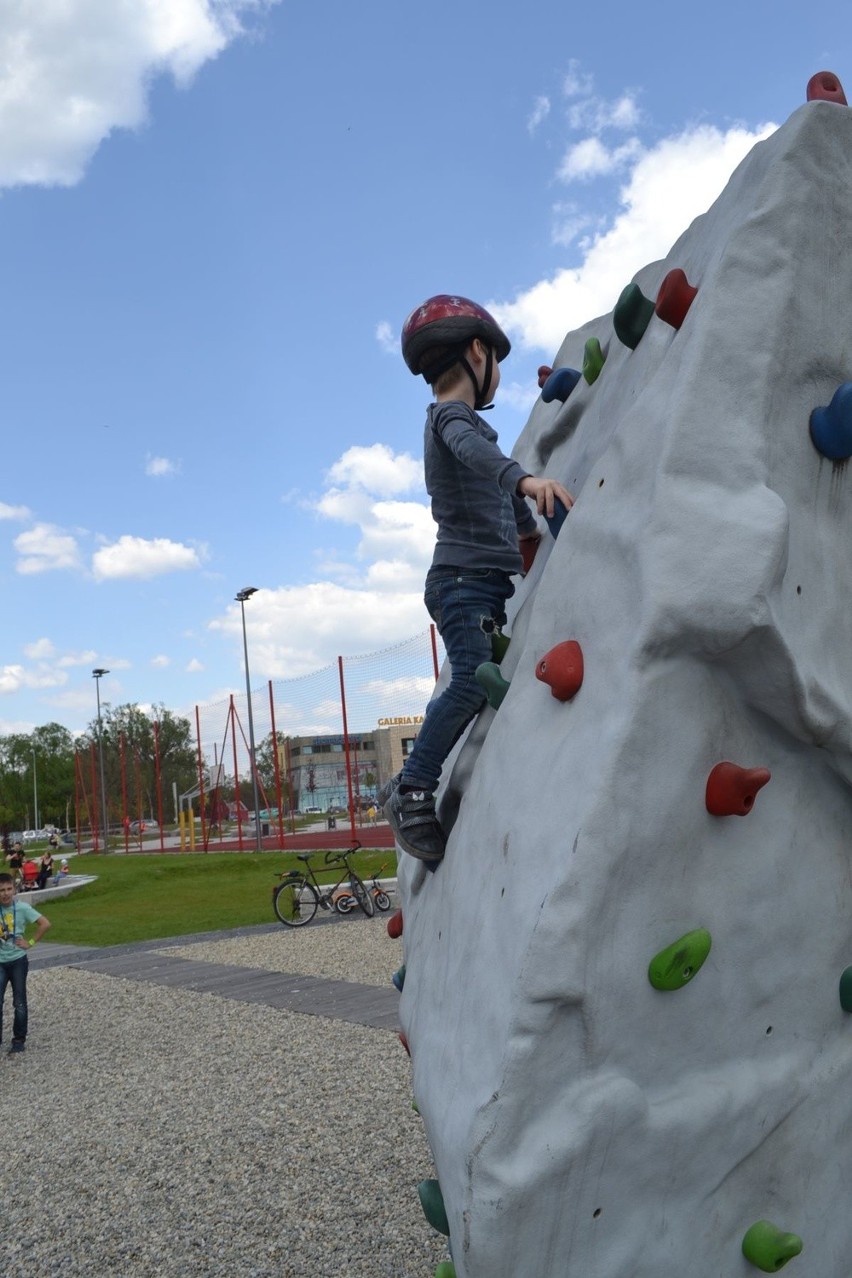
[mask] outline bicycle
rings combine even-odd
[[[375,908],[383,912],[389,910],[391,905],[390,897],[381,883],[378,876],[387,868],[388,863],[384,863],[378,870],[374,872],[368,890],[373,899]],[[344,891],[337,894],[334,900],[335,909],[342,914],[348,914],[358,904],[352,895]]]
[[[273,910],[281,923],[290,927],[301,927],[312,921],[319,909],[336,909],[341,913],[346,913],[357,904],[367,917],[373,917],[375,910],[373,897],[349,863],[349,858],[362,846],[357,840],[354,846],[343,852],[332,850],[325,852],[324,863],[327,867],[343,864],[343,871],[339,879],[331,886],[320,884],[310,860],[316,853],[297,853],[298,859],[304,863],[304,870],[283,871],[278,876],[281,881],[273,890]],[[338,901],[345,895],[353,904],[341,911]],[[340,894],[339,889],[347,878],[349,887],[346,893]]]

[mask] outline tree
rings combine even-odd
[[[291,806],[290,784],[284,760],[287,740],[286,734],[280,733],[269,733],[256,751],[256,763],[259,780],[269,806],[277,806],[276,775],[276,753],[278,757],[278,770],[281,789],[282,805],[285,811]]]
[[[103,742],[104,774],[110,820],[117,821],[125,814],[121,766],[121,739],[124,738],[125,783],[129,813],[141,808],[141,815],[157,817],[156,759],[154,723],[158,723],[160,776],[164,801],[175,783],[179,794],[192,789],[197,782],[197,762],[190,721],[169,711],[162,705],[153,707],[147,713],[134,703],[114,707],[107,703],[101,707]],[[89,726],[82,743],[87,748],[92,741],[98,748],[98,725],[95,719]]]
[[[0,825],[8,829],[24,829],[30,816],[34,825],[36,820],[35,799],[37,790],[39,824],[67,825],[74,796],[74,741],[70,732],[57,722],[37,727],[31,734],[15,734],[0,738]]]

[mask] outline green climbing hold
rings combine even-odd
[[[411,1108],[416,1114],[420,1115],[419,1107],[417,1103],[416,1099],[412,1099],[411,1104]]]
[[[510,642],[510,637],[503,634],[498,629],[492,632],[491,640],[492,656],[494,663],[500,664],[508,649]]]
[[[743,1239],[742,1251],[748,1261],[763,1272],[774,1273],[783,1268],[789,1260],[800,1254],[803,1249],[803,1240],[796,1235],[784,1232],[767,1220],[760,1220],[750,1227]]]
[[[631,349],[635,349],[645,332],[655,311],[655,304],[643,295],[637,284],[631,283],[625,287],[618,300],[613,315],[614,330],[620,341]]]
[[[426,1220],[435,1229],[446,1236],[450,1235],[450,1230],[439,1182],[434,1179],[427,1179],[420,1182],[418,1186],[418,1192]]]
[[[852,1013],[852,967],[845,969],[840,978],[839,991],[840,1001],[842,1009],[848,1013]]]
[[[583,376],[587,383],[591,385],[596,381],[603,367],[606,357],[602,350],[599,339],[591,338],[585,343],[583,365]]]
[[[437,1267],[435,1271],[434,1278],[456,1278],[456,1271],[453,1263],[449,1261],[447,1262],[441,1262]]]
[[[709,954],[712,944],[710,933],[702,927],[686,934],[653,957],[649,965],[648,974],[650,982],[655,989],[663,991],[673,991],[681,988],[690,982],[700,969]]]
[[[500,707],[510,687],[510,683],[502,675],[498,666],[493,662],[482,663],[476,670],[475,675],[477,681],[485,691],[488,702],[495,710]]]

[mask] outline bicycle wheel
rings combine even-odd
[[[389,895],[383,890],[374,891],[373,897],[376,908],[383,912],[389,910],[391,904]]]
[[[304,877],[294,879],[284,880],[274,893],[274,907],[276,915],[285,926],[296,927],[304,926],[312,920],[317,912],[319,902],[317,894],[312,884]]]
[[[347,914],[356,907],[356,903],[352,895],[347,893],[341,893],[335,899],[334,903],[336,911],[340,914]]]
[[[373,917],[375,910],[372,896],[368,891],[365,885],[357,875],[352,874],[350,877],[350,891],[360,908],[367,917]]]

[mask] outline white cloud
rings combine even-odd
[[[175,571],[183,571],[200,567],[204,550],[163,538],[146,539],[125,534],[115,542],[96,551],[91,559],[93,572],[97,580],[128,578],[148,578]]]
[[[571,129],[589,131],[597,135],[608,129],[627,131],[635,129],[641,121],[641,112],[632,91],[625,91],[620,97],[612,101],[592,96],[572,104],[568,110],[567,117]]]
[[[24,646],[23,652],[30,660],[47,660],[51,658],[55,655],[55,648],[51,640],[47,638],[42,638]]]
[[[597,137],[589,137],[569,148],[564,157],[558,173],[559,179],[566,183],[578,180],[585,181],[622,169],[641,154],[642,149],[638,138],[633,137],[619,147],[609,148]]]
[[[145,470],[145,474],[150,477],[170,477],[180,473],[180,463],[164,457],[149,456],[146,461]]]
[[[369,446],[352,446],[332,466],[327,473],[327,480],[332,486],[343,485],[357,488],[377,496],[391,496],[423,487],[423,475],[422,462],[406,453],[395,453],[386,445],[377,443]]]
[[[19,534],[14,540],[13,544],[20,557],[16,566],[17,572],[23,575],[31,575],[52,570],[80,568],[79,550],[75,538],[53,525],[39,522],[33,528]]]
[[[30,670],[19,664],[11,664],[0,667],[0,695],[14,693],[24,689],[35,689],[60,686],[68,679],[66,674],[40,665],[35,669]]]
[[[0,520],[25,520],[31,518],[31,511],[25,506],[13,506],[0,501]]]
[[[155,667],[160,668],[164,668],[170,665],[170,658],[166,655],[162,654],[158,654],[151,659],[150,664]]]
[[[34,183],[68,185],[79,181],[92,154],[114,128],[137,128],[146,120],[148,95],[152,79],[165,73],[184,86],[205,62],[215,57],[241,32],[241,15],[273,5],[277,0],[92,0],[21,0],[0,7],[0,63],[4,67],[0,93],[0,187]]]
[[[196,658],[192,658],[185,667],[186,673],[195,673],[203,671],[204,667],[202,663]]]
[[[685,228],[719,196],[732,172],[756,142],[770,135],[777,126],[768,123],[751,130],[739,125],[723,132],[713,126],[697,126],[665,139],[638,157],[619,196],[621,210],[609,227],[592,238],[585,250],[581,265],[558,271],[553,277],[539,281],[509,303],[488,303],[490,309],[524,346],[539,348],[552,355],[569,331],[612,309],[623,287],[642,266],[664,256]]]
[[[527,122],[527,128],[530,135],[534,134],[543,121],[546,119],[550,112],[551,106],[549,98],[543,95],[537,97],[530,115]]]
[[[396,355],[399,353],[399,339],[389,322],[383,320],[378,323],[375,334],[377,340],[382,350],[386,353]]]
[[[562,91],[567,98],[584,95],[591,93],[594,81],[591,75],[582,71],[581,64],[576,59],[570,59],[567,71],[563,80]]]

